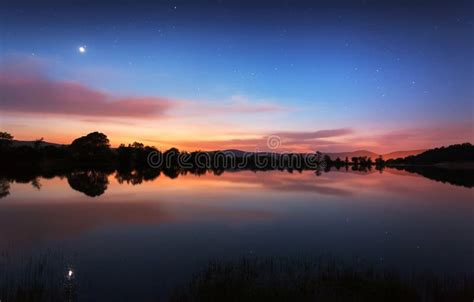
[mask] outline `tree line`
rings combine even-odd
[[[61,165],[65,167],[96,167],[101,166],[114,167],[122,169],[139,169],[156,168],[164,170],[176,169],[193,170],[197,172],[201,169],[255,169],[259,170],[280,169],[303,170],[308,169],[321,170],[346,168],[350,167],[354,170],[367,170],[373,167],[380,169],[386,166],[415,165],[427,165],[450,162],[474,162],[474,145],[467,143],[432,149],[417,155],[404,158],[392,159],[386,161],[380,156],[374,159],[366,156],[339,158],[334,159],[317,151],[313,154],[291,153],[249,152],[238,155],[230,151],[201,151],[187,152],[172,148],[163,152],[152,146],[147,146],[138,142],[126,145],[122,144],[117,148],[111,148],[109,140],[105,134],[98,132],[93,132],[73,140],[70,145],[56,145],[44,143],[43,139],[39,139],[28,145],[23,144],[15,146],[12,135],[6,132],[0,132],[0,162],[6,165],[41,165],[49,167],[56,165]]]
[[[194,170],[218,168],[229,169],[256,169],[260,170],[277,169],[290,169],[294,170],[339,168],[351,166],[359,168],[364,168],[376,165],[380,166],[384,164],[383,160],[379,158],[374,161],[369,157],[356,157],[332,160],[329,156],[318,152],[311,154],[291,153],[283,154],[264,152],[248,152],[238,156],[230,151],[213,151],[207,152],[201,151],[187,152],[172,148],[163,152],[152,146],[147,146],[138,142],[126,145],[122,144],[117,148],[111,148],[109,140],[105,134],[98,132],[93,132],[73,140],[70,145],[54,145],[44,143],[43,139],[39,139],[28,145],[24,144],[15,146],[12,135],[5,132],[0,132],[0,161],[8,165],[23,166],[37,164],[50,167],[59,164],[66,167],[86,167],[111,166],[123,169],[143,169],[152,167],[166,170],[179,168],[187,170]]]
[[[380,157],[374,159],[364,156],[332,160],[329,155],[318,152],[311,154],[290,153],[286,154],[267,153],[261,152],[258,157],[253,153],[245,153],[239,157],[220,151],[204,152],[200,151],[190,152],[183,152],[174,147],[162,152],[155,147],[136,142],[128,145],[121,144],[118,148],[111,148],[109,140],[104,133],[94,132],[76,139],[69,145],[59,145],[47,144],[41,138],[30,144],[15,144],[12,134],[0,131],[0,163],[2,167],[0,174],[0,198],[9,195],[10,182],[31,183],[36,189],[41,187],[40,178],[65,177],[72,188],[92,197],[101,195],[105,192],[109,183],[108,178],[113,174],[119,183],[140,184],[145,181],[152,181],[162,174],[170,178],[188,174],[201,175],[208,173],[220,175],[227,170],[241,170],[262,171],[271,170],[292,171],[314,170],[317,176],[332,169],[368,172],[374,169],[382,171],[386,166],[422,175],[434,180],[467,187],[474,187],[474,175],[470,169],[441,169],[435,164],[444,163],[474,163],[474,145],[467,143],[432,149],[415,156],[410,156],[403,159],[393,159],[385,161]]]

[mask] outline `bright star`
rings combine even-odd
[[[86,51],[86,46],[80,46],[78,49],[80,53],[85,53]]]

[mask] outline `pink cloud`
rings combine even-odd
[[[120,98],[101,91],[96,90],[76,82],[57,81],[50,78],[33,62],[29,71],[24,62],[18,64],[18,68],[15,68],[16,61],[2,66],[0,70],[0,111],[9,112],[72,115],[95,117],[153,117],[162,116],[171,106],[171,102],[166,99],[158,97],[130,97]]]
[[[448,122],[417,128],[395,130],[358,137],[354,137],[349,140],[347,144],[354,144],[358,142],[368,142],[367,148],[378,151],[382,153],[401,150],[408,150],[427,149],[435,147],[445,146],[467,142],[474,142],[474,130],[472,122],[468,121],[464,122],[460,121],[458,122]]]

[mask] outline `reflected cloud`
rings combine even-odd
[[[10,193],[10,183],[7,179],[1,178],[0,181],[0,199],[5,197],[9,195]]]
[[[350,196],[354,193],[336,184],[340,183],[335,179],[331,179],[317,176],[310,172],[300,173],[291,173],[276,171],[272,172],[260,172],[252,175],[248,172],[226,173],[224,178],[234,183],[244,183],[261,186],[261,188],[275,191],[292,192],[311,192],[324,195],[343,196]]]
[[[275,216],[268,211],[249,209],[227,209],[214,205],[188,205],[184,208],[174,208],[171,203],[166,203],[154,201],[132,201],[128,199],[120,201],[121,196],[115,196],[114,202],[96,202],[92,203],[70,200],[64,203],[16,203],[0,204],[0,246],[7,246],[11,244],[26,246],[35,242],[73,238],[98,229],[116,226],[137,225],[159,225],[165,223],[182,223],[193,220],[209,220],[222,219],[231,223],[240,223],[244,221],[265,220],[271,219]]]
[[[0,183],[0,191],[4,198],[0,203],[0,246],[17,245],[29,245],[36,241],[57,240],[72,238],[97,230],[116,226],[139,225],[158,225],[166,223],[204,223],[222,221],[230,225],[238,225],[256,221],[272,221],[284,214],[286,210],[279,207],[280,199],[292,204],[296,200],[342,202],[363,202],[381,200],[390,200],[399,196],[399,192],[410,194],[411,200],[430,201],[433,194],[441,197],[440,201],[456,196],[466,199],[471,192],[466,188],[450,186],[420,177],[407,177],[406,172],[391,169],[381,174],[375,170],[367,172],[353,171],[347,170],[324,172],[318,177],[311,171],[289,173],[280,171],[255,172],[249,171],[232,172],[228,171],[219,175],[208,173],[198,176],[190,174],[182,174],[176,179],[154,175],[146,180],[143,174],[133,174],[129,177],[123,173],[112,174],[92,172],[77,172],[64,178],[32,178],[28,181],[13,184],[4,178]],[[43,184],[41,191],[31,187],[28,183],[36,179]],[[89,196],[99,196],[93,199],[73,193],[67,185]],[[103,194],[106,187],[111,191]],[[18,192],[9,195],[10,190]]]
[[[3,245],[15,242],[15,244],[26,244],[32,241],[55,240],[63,239],[102,227],[109,225],[159,223],[172,220],[172,217],[162,212],[155,205],[148,203],[115,203],[113,204],[74,202],[72,203],[38,204],[10,204],[1,206],[0,215],[0,227],[2,235],[0,241]]]

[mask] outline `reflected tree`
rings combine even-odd
[[[84,171],[74,172],[70,173],[67,177],[70,187],[91,197],[101,196],[106,190],[109,183],[108,178],[108,174],[104,172],[100,171],[88,170],[90,171]]]
[[[163,174],[169,178],[174,179],[176,179],[182,172],[179,168],[175,167],[177,168],[167,169],[163,169]]]
[[[40,190],[42,186],[42,184],[41,184],[39,179],[37,178],[35,178],[35,179],[31,181],[31,184],[35,189]]]
[[[10,183],[7,179],[3,178],[1,178],[0,181],[0,198],[3,198],[9,195],[10,193]]]

